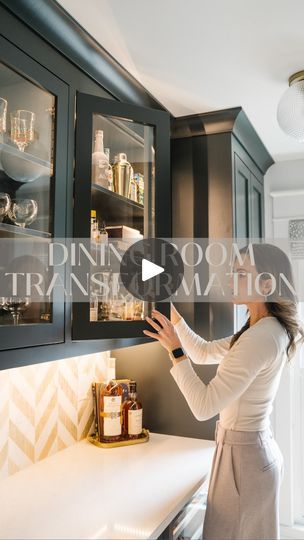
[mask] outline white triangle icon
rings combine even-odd
[[[142,259],[142,281],[145,281],[163,272],[164,268],[146,259]]]

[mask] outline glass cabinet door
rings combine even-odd
[[[63,304],[56,293],[48,298],[45,295],[52,274],[48,264],[48,245],[55,236],[64,236],[65,187],[59,186],[58,177],[61,183],[65,180],[63,154],[66,143],[67,89],[63,83],[20,51],[1,38],[0,81],[0,212],[1,278],[0,314],[1,349],[15,348],[63,341],[64,329]],[[18,280],[14,287],[12,275],[18,274]],[[34,282],[39,283],[40,289],[31,286]]]
[[[75,200],[74,207],[74,240],[90,239],[90,252],[96,262],[96,255],[103,250],[106,257],[102,265],[98,266],[98,280],[90,280],[89,297],[81,302],[74,302],[73,339],[129,337],[145,337],[141,330],[146,327],[145,316],[150,315],[155,303],[135,297],[121,285],[119,261],[129,247],[140,240],[158,237],[171,237],[169,158],[169,115],[162,111],[141,108],[79,93],[77,101]],[[158,303],[157,308],[164,312],[168,311],[168,305]],[[96,267],[90,263],[90,278],[96,274]]]

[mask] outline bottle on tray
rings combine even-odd
[[[129,386],[129,398],[123,404],[123,434],[125,438],[133,439],[140,438],[142,431],[142,416],[143,410],[142,405],[137,399],[137,388],[136,381],[130,381]]]
[[[122,436],[122,401],[123,389],[120,384],[112,380],[111,380],[106,384],[102,385],[100,389],[99,404],[97,407],[99,428],[99,439],[103,442],[111,442],[121,440]]]
[[[96,382],[92,383],[92,387],[95,416],[95,432],[100,442],[105,442],[126,441],[130,439],[137,439],[141,438],[143,429],[142,424],[142,414],[143,410],[142,405],[137,399],[137,388],[136,381],[128,379],[111,379],[104,383]]]

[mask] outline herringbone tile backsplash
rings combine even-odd
[[[2,371],[0,371],[0,480],[86,437],[93,427],[94,420],[91,384],[94,380],[99,381],[106,381],[109,352],[104,352]]]

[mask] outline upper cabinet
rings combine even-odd
[[[173,229],[172,236],[196,237],[216,239],[229,238],[258,239],[264,237],[264,195],[263,178],[273,160],[243,110],[239,107],[232,109],[182,117],[173,119],[171,127],[171,146]],[[231,303],[212,303],[180,304],[180,310],[191,325],[207,339],[216,339],[233,333],[235,329],[235,320],[234,307]]]
[[[90,240],[90,251],[92,258],[85,273],[90,275],[91,289],[88,301],[73,301],[73,339],[123,338],[141,336],[146,324],[144,320],[146,315],[151,315],[152,303],[141,300],[127,293],[121,282],[119,262],[127,248],[137,241],[148,238],[170,236],[171,225],[168,219],[171,205],[169,170],[169,115],[165,112],[115,102],[85,94],[77,93],[75,194],[74,207],[74,239]],[[163,305],[162,310],[169,308]]]
[[[62,342],[64,338],[64,322],[63,295],[55,292],[49,302],[38,295],[32,296],[31,284],[40,282],[42,288],[51,276],[47,261],[48,244],[53,238],[65,235],[65,194],[67,127],[67,85],[4,39],[0,38],[1,59],[0,64],[0,240],[1,244],[0,259],[2,277],[0,303],[0,349],[4,349]],[[18,279],[14,289],[13,275]],[[26,283],[26,274],[31,281]]]
[[[167,238],[171,237],[170,115],[151,95],[84,32],[80,34],[78,25],[56,3],[42,2],[39,10],[25,2],[0,1],[0,242],[1,279],[5,273],[10,276],[4,283],[0,278],[0,369],[116,348],[151,341],[141,331],[147,327],[144,315],[151,314],[152,304],[140,300],[119,289],[119,267],[106,264],[98,269],[101,279],[110,292],[102,295],[96,284],[88,291],[88,297],[78,301],[77,295],[70,297],[70,272],[75,274],[69,252],[66,264],[51,263],[49,248],[51,244],[83,240],[92,256],[101,250],[103,244],[115,238],[120,259],[124,251],[126,239],[133,241],[157,236]],[[168,315],[169,306],[163,303],[156,306]],[[83,268],[91,276],[94,269],[84,263]],[[17,275],[18,289],[14,289],[13,273]],[[30,283],[24,278],[30,274]]]

